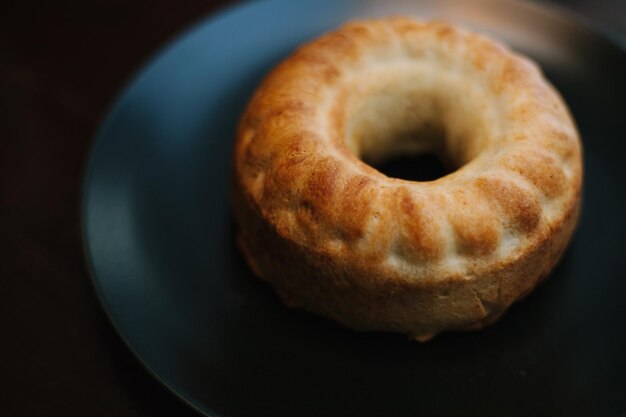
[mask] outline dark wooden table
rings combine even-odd
[[[94,132],[118,92],[133,73],[164,43],[191,23],[227,5],[230,1],[153,0],[149,1],[90,1],[68,0],[51,2],[0,1],[0,237],[0,416],[125,416],[196,415],[149,376],[125,347],[108,322],[91,287],[82,254],[79,205],[81,183]],[[558,2],[621,30],[626,30],[626,7],[621,0],[562,0]]]

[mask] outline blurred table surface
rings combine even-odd
[[[62,0],[53,2],[9,1],[0,4],[0,244],[0,415],[13,416],[63,415],[68,416],[191,416],[196,414],[151,377],[125,347],[104,314],[93,291],[82,255],[79,206],[81,181],[94,133],[112,101],[134,72],[161,46],[190,24],[234,1],[178,1]],[[616,31],[626,32],[626,3],[622,0],[553,0]]]

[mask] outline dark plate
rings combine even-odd
[[[200,411],[217,416],[503,416],[616,416],[626,410],[626,171],[625,54],[621,49],[565,14],[534,6],[500,1],[456,2],[287,1],[277,0],[242,5],[201,23],[154,59],[127,88],[103,125],[91,161],[84,195],[84,231],[89,264],[101,299],[116,328],[136,355],[156,377]],[[571,107],[583,137],[586,163],[584,209],[580,226],[565,259],[546,284],[514,308],[497,325],[477,333],[445,334],[426,344],[411,342],[399,335],[354,333],[321,318],[284,308],[269,287],[255,280],[234,246],[232,221],[229,207],[229,167],[234,128],[245,103],[264,73],[300,43],[352,17],[404,13],[427,17],[438,16],[495,35],[538,60]]]

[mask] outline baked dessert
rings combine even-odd
[[[233,204],[238,227],[238,243],[255,274],[272,285],[286,305],[326,316],[354,329],[402,332],[423,341],[442,331],[479,329],[495,321],[511,304],[530,292],[556,265],[571,237],[579,214],[582,174],[581,147],[576,128],[565,104],[534,63],[490,39],[440,22],[421,22],[401,17],[351,22],[303,46],[273,70],[256,91],[240,121],[234,152]],[[436,152],[457,170],[434,181],[416,182],[387,177],[370,165],[398,153]]]

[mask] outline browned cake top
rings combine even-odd
[[[261,217],[282,237],[323,256],[339,257],[353,264],[389,269],[391,276],[431,282],[443,277],[470,277],[493,265],[509,263],[546,238],[576,211],[582,178],[581,150],[577,132],[567,109],[554,89],[546,82],[536,65],[492,40],[437,22],[420,23],[403,17],[353,22],[300,48],[269,75],[254,95],[240,123],[235,151],[235,180]],[[458,170],[435,181],[415,182],[387,177],[362,161],[375,162],[395,153],[439,152]]]

